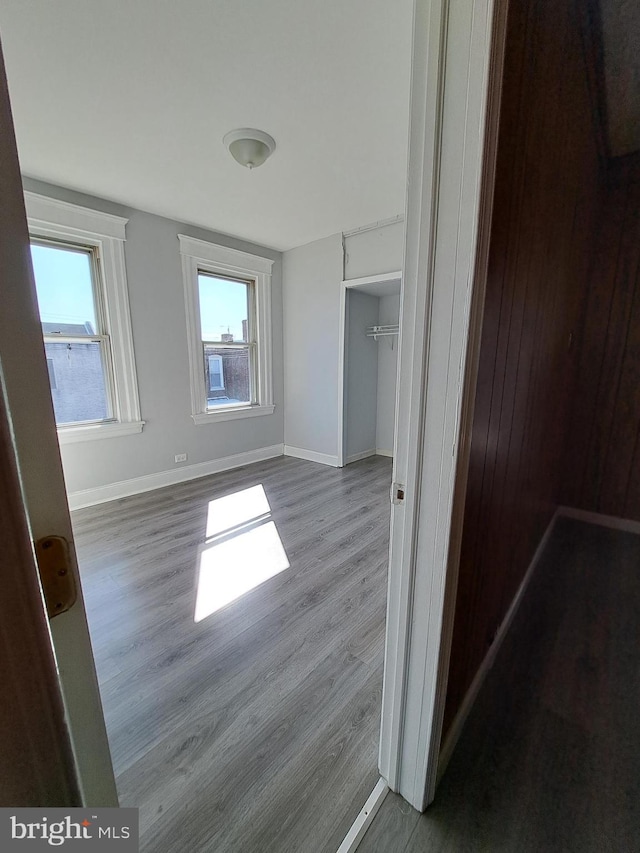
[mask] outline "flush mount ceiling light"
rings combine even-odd
[[[259,130],[248,128],[244,128],[229,132],[223,137],[223,142],[237,162],[250,169],[260,166],[274,152],[276,145],[275,140],[268,134]]]

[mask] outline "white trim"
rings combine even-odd
[[[240,272],[246,275],[252,275],[256,273],[271,275],[274,260],[261,256],[179,234],[180,253],[192,257],[206,264],[212,264],[222,269],[227,268],[228,272]]]
[[[492,667],[503,641],[510,627],[550,538],[557,519],[561,514],[558,509],[552,518],[536,550],[527,570],[491,645],[480,666],[458,710],[440,750],[438,766],[438,781],[442,778],[479,692],[488,674]]]
[[[284,445],[284,455],[318,463],[334,467],[340,467],[338,463],[338,456],[331,455],[309,450],[293,446]]]
[[[418,810],[422,811],[434,795],[442,724],[437,709],[447,685],[441,670],[441,650],[450,541],[458,534],[451,522],[460,523],[452,512],[458,462],[461,415],[476,255],[494,0],[417,0],[414,15],[410,141],[402,309],[403,338],[399,355],[399,406],[396,415],[396,451],[393,480],[405,486],[405,502],[392,507],[390,566],[380,757],[380,774]]]
[[[432,799],[439,776],[440,740],[444,716],[457,595],[458,574],[463,532],[477,381],[484,314],[484,307],[492,222],[503,76],[504,51],[506,42],[507,2],[496,0],[493,12],[493,30],[488,77],[484,152],[479,200],[477,244],[471,301],[460,420],[458,451],[451,518],[449,549],[446,572],[439,659],[436,677],[437,685],[433,716],[433,735],[430,747],[429,768],[426,799]]]
[[[240,453],[218,459],[154,473],[89,489],[68,493],[70,510],[79,509],[149,491],[255,463],[283,455],[283,445],[280,444]]]
[[[391,509],[390,550],[385,653],[379,762],[380,773],[394,791],[398,791],[410,801],[415,788],[400,783],[409,657],[409,639],[412,617],[416,532],[423,435],[423,406],[431,285],[429,271],[435,235],[435,217],[438,183],[443,64],[443,1],[416,0],[414,7],[408,182],[401,308],[403,335],[398,354],[398,404],[396,413],[393,481],[405,485],[405,501]],[[415,742],[410,745],[417,752],[413,757],[414,766],[419,758]]]
[[[274,404],[272,358],[271,275],[273,260],[193,238],[179,234],[178,238],[180,246],[187,327],[187,340],[190,372],[191,414],[196,425],[272,413]],[[257,355],[255,399],[251,406],[243,406],[218,412],[206,410],[207,392],[205,386],[205,380],[200,329],[198,274],[200,270],[224,276],[251,278],[255,283],[255,335]]]
[[[212,424],[218,422],[238,419],[242,419],[273,414],[276,405],[256,405],[233,408],[226,408],[222,407],[218,410],[214,410],[202,413],[192,414],[192,419],[196,425]]]
[[[338,404],[338,417],[337,428],[338,444],[337,467],[344,467],[346,455],[346,420],[345,416],[346,402],[346,383],[345,379],[347,368],[347,339],[346,328],[348,320],[346,291],[348,286],[344,280],[340,285],[339,306],[338,352],[338,380],[337,384]]]
[[[28,191],[24,191],[25,204],[29,220],[40,224],[45,227],[53,223],[66,229],[79,232],[83,235],[91,235],[95,237],[107,237],[120,240],[126,240],[125,229],[128,219],[59,200]]]
[[[377,453],[376,449],[370,449],[368,450],[349,455],[346,459],[347,464],[365,459],[376,455]]]
[[[140,431],[145,424],[141,417],[129,303],[124,248],[126,219],[53,199],[30,192],[24,192],[30,236],[76,243],[97,250],[105,325],[110,341],[111,360],[113,368],[113,414],[121,430],[116,429],[109,423],[98,425],[103,427],[100,437],[96,433],[96,425],[58,426],[58,435],[61,444],[120,435]]]
[[[90,424],[76,427],[72,426],[58,429],[58,438],[60,445],[64,445],[73,443],[117,437],[134,434],[142,432],[145,422],[143,421],[135,422],[113,422]]]
[[[342,232],[342,237],[347,238],[369,231],[392,225],[404,221],[406,215],[402,214],[399,214],[393,217],[366,224],[365,225]]]
[[[640,522],[634,520],[563,506],[558,507],[559,516],[573,519],[613,529],[632,533],[636,534],[640,534]]]
[[[389,450],[377,448],[375,452],[377,454],[375,455],[386,457],[393,458],[394,454],[393,450]]]
[[[402,282],[402,271],[392,271],[392,272],[348,279],[344,279],[342,283],[346,287],[354,288],[392,281]]]
[[[367,830],[373,821],[389,791],[389,788],[383,779],[379,779],[369,797],[348,832],[343,841],[338,849],[337,853],[354,853],[357,849]]]

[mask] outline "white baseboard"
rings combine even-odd
[[[593,512],[562,506],[558,510],[558,515],[561,516],[622,531],[640,534],[640,522]]]
[[[287,445],[284,445],[284,455],[328,465],[334,467],[338,467],[338,457],[336,456]]]
[[[346,460],[346,464],[349,464],[353,462],[359,461],[363,459],[368,458],[377,454],[377,450],[373,449],[368,450],[347,456]]]
[[[373,790],[340,846],[337,853],[352,853],[356,850],[382,804],[389,791],[389,787],[381,777],[377,783]]]
[[[441,747],[438,765],[438,782],[442,778],[478,694],[494,662],[498,652],[511,624],[549,539],[560,512],[556,510],[537,548],[521,583],[499,628],[495,638],[476,674],[451,725],[450,729]]]
[[[375,452],[376,454],[380,456],[393,458],[393,450],[388,450],[377,448]]]
[[[68,497],[70,510],[75,510],[190,480],[217,473],[283,455],[283,445],[279,444],[232,455],[218,459],[159,472],[84,490],[69,493]]]

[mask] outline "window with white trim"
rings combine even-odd
[[[125,219],[26,192],[25,197],[31,242],[31,250],[37,296],[59,440],[64,443],[141,432],[143,425],[140,416],[124,259]]]
[[[203,361],[208,412],[239,405],[246,405],[256,402],[256,343],[254,326],[255,304],[255,281],[232,279],[198,270],[198,294]]]
[[[185,236],[179,235],[185,297],[191,382],[192,416],[196,424],[270,414],[274,412],[272,384],[271,346],[271,260]]]

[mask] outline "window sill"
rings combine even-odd
[[[243,407],[225,409],[223,410],[192,414],[193,421],[197,425],[209,424],[222,421],[232,420],[273,414],[275,407],[274,405],[256,405]]]
[[[73,427],[62,427],[58,429],[58,438],[60,445],[72,444],[78,442],[124,436],[142,432],[145,422],[143,421],[137,421],[133,422],[122,422],[102,423]]]

